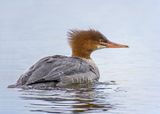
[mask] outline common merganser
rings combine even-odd
[[[72,56],[70,57],[58,55],[51,56],[45,57],[41,59],[31,67],[30,66],[29,70],[21,75],[16,84],[9,86],[10,87],[25,87],[30,86],[34,88],[53,87],[57,86],[59,87],[63,87],[72,84],[87,84],[97,82],[100,76],[99,71],[97,67],[93,61],[90,56],[92,52],[98,49],[107,48],[125,48],[129,47],[126,45],[118,44],[110,41],[102,34],[96,30],[90,29],[88,30],[72,30],[68,32],[68,40],[72,50]]]

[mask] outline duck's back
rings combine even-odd
[[[85,61],[85,60],[75,57],[69,57],[57,55],[53,56],[51,56],[43,58],[33,65],[28,71],[21,75],[17,82],[14,86],[15,87],[29,86],[38,87],[39,85],[48,86],[62,86],[75,83],[91,83],[98,80],[99,78],[99,72],[96,66],[95,65]],[[11,87],[13,87],[12,85]]]

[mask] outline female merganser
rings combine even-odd
[[[100,76],[97,66],[94,63],[90,56],[92,52],[98,49],[107,48],[126,48],[129,46],[111,42],[102,34],[98,31],[91,29],[89,30],[72,30],[68,33],[68,37],[69,43],[72,49],[72,56],[70,57],[58,55],[45,57],[41,59],[31,67],[30,67],[28,71],[21,75],[16,84],[9,86],[10,87],[27,87],[29,86],[34,88],[53,87],[57,86],[59,87],[63,87],[72,84],[85,84],[97,82]]]

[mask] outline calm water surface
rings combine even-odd
[[[160,44],[159,46],[160,38],[160,2],[157,0],[137,0],[133,1],[125,0],[115,1],[97,0],[93,1],[89,0],[76,1],[72,0],[67,1],[51,0],[10,0],[6,1],[1,0],[0,3],[0,11],[1,15],[0,20],[0,96],[0,114],[36,114],[59,113],[73,113],[112,114],[160,114],[160,69]],[[99,68],[101,75],[99,83],[93,86],[84,88],[74,87],[76,88],[57,88],[50,90],[34,90],[12,89],[8,89],[7,86],[15,82],[24,71],[39,59],[45,56],[59,54],[69,56],[71,52],[67,42],[66,33],[69,28],[82,28],[80,29],[94,28],[99,30],[111,40],[116,42],[128,44],[131,48],[127,49],[104,49],[93,53],[92,57]]]

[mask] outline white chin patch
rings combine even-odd
[[[97,45],[97,49],[102,49],[107,47],[102,45]]]

